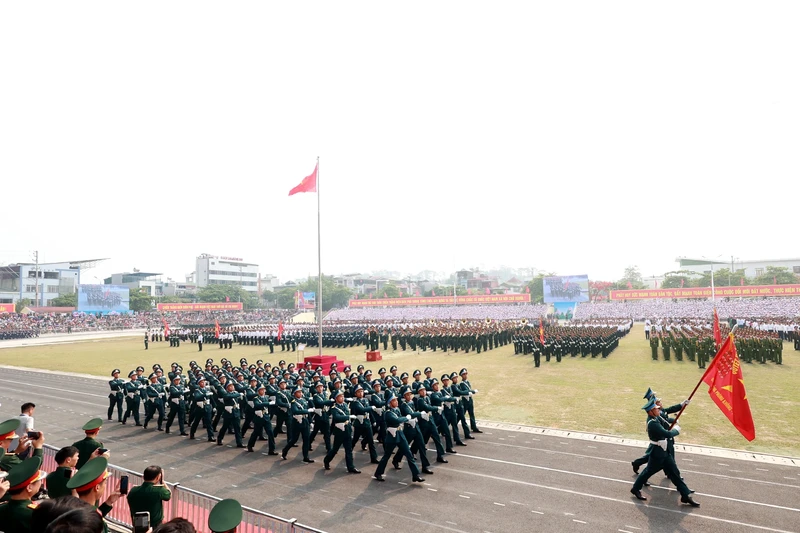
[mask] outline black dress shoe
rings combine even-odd
[[[698,507],[701,505],[700,504],[694,501],[690,495],[688,495],[684,497],[681,497],[681,503],[684,503],[689,505],[692,507]]]
[[[474,433],[483,433],[482,431],[476,428],[470,430]]]
[[[447,448],[446,453],[452,454],[456,454],[458,453],[454,450],[452,449],[448,449]]]
[[[206,440],[209,442],[215,442],[215,439],[212,437],[211,437]]]
[[[634,473],[638,475],[639,473],[639,467],[633,462],[631,462],[632,470],[633,468]]]
[[[432,475],[435,473],[429,468],[423,468],[422,471],[422,473],[430,475]]]
[[[439,463],[446,463],[450,462],[447,460],[443,457],[437,457],[436,462]]]
[[[282,460],[286,460],[287,458],[287,456],[285,452],[282,452],[281,454]]]
[[[221,446],[224,444],[220,441],[217,441],[217,446]]]
[[[242,444],[239,444],[235,447],[238,448],[246,448],[246,446]]]
[[[399,470],[401,469],[401,465],[400,467],[399,463],[392,462],[392,465],[395,470]]]
[[[157,427],[157,431],[163,431],[165,430],[161,427]]]
[[[315,460],[308,458],[304,458],[302,461],[302,462],[307,463],[314,463],[315,461]]]
[[[457,447],[458,446],[462,446],[466,447],[467,446],[466,443],[462,442],[456,442]]]
[[[474,437],[470,435],[464,437],[467,439],[470,440],[475,440],[475,437]]]
[[[651,486],[651,483],[649,481],[645,481],[647,482],[644,482],[644,486],[648,486],[647,487]]]
[[[361,472],[360,470],[356,469],[348,469],[347,472],[351,474],[360,474]]]
[[[641,491],[637,490],[631,489],[631,494],[632,494],[639,500],[646,501],[647,499],[646,497],[642,495]]]
[[[425,479],[419,476],[414,476],[416,477],[413,477],[412,481],[415,482],[421,483],[425,481]]]
[[[188,436],[188,433],[184,432],[179,434],[181,435],[179,436]]]
[[[330,470],[330,464],[326,461],[324,461],[323,465],[325,470]]]
[[[166,434],[169,434],[170,433],[170,429],[168,428],[166,428],[165,431]]]
[[[371,462],[371,464],[379,464],[380,461],[376,459],[372,459]]]
[[[252,453],[253,451],[254,453],[254,449],[253,448],[248,446],[247,449],[247,451]]]
[[[273,450],[274,451],[269,451],[267,455],[272,456],[277,456],[278,454],[277,452]]]
[[[378,481],[383,482],[386,480],[380,475],[374,475],[373,478]]]

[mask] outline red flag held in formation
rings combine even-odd
[[[220,337],[220,327],[218,321],[219,320],[215,320],[215,337],[218,338]]]
[[[683,288],[684,286],[684,281],[686,281],[682,278],[680,281],[680,287]]]
[[[702,380],[709,385],[709,394],[712,400],[721,410],[741,434],[749,441],[755,440],[755,430],[743,379],[743,375],[732,334],[729,335],[725,342],[711,363],[703,376]]]
[[[719,349],[722,343],[720,326],[719,319],[716,307],[715,306],[713,313],[713,330],[716,350],[720,350]]]
[[[528,286],[526,286],[525,292],[527,293],[525,294],[529,294],[530,292],[530,287]]]
[[[318,166],[315,166],[314,172],[303,179],[300,184],[291,189],[289,193],[289,196],[299,193],[306,192],[317,192],[317,176]]]
[[[282,338],[284,329],[282,322],[279,322],[278,329],[278,334],[277,338],[279,342]]]
[[[169,336],[170,329],[165,319],[163,317],[162,319],[164,326],[164,336],[165,338]]]
[[[543,326],[544,318],[541,318],[540,321],[539,333],[541,345],[545,343],[544,330]]]

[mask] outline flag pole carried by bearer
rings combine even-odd
[[[303,192],[317,192],[318,244],[318,290],[315,300],[315,304],[317,312],[319,356],[322,356],[322,290],[321,257],[321,231],[320,208],[320,196],[318,184],[319,172],[319,157],[317,157],[317,162],[314,171],[303,179],[300,184],[290,190],[289,196]]]

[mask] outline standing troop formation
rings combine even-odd
[[[112,421],[115,410],[119,422],[126,424],[131,417],[136,425],[145,428],[155,422],[157,430],[169,433],[177,421],[180,434],[194,440],[201,423],[209,441],[221,446],[227,434],[232,434],[237,447],[253,452],[259,439],[267,442],[267,455],[278,455],[276,436],[285,433],[286,441],[280,452],[282,459],[300,440],[303,462],[314,463],[309,454],[316,436],[321,435],[326,451],[323,463],[326,470],[339,450],[343,447],[348,472],[358,473],[352,453],[359,443],[363,451],[369,450],[371,463],[378,465],[374,477],[381,482],[389,460],[397,470],[405,456],[415,482],[422,481],[421,473],[432,474],[425,444],[432,440],[436,449],[436,462],[447,463],[445,455],[456,453],[453,446],[467,446],[462,439],[473,439],[472,433],[481,433],[476,424],[473,396],[479,392],[470,385],[466,368],[434,378],[432,368],[399,374],[396,366],[378,369],[378,376],[360,364],[354,372],[348,365],[339,374],[334,363],[328,376],[309,363],[299,367],[281,360],[275,367],[260,360],[251,365],[242,357],[238,367],[223,357],[218,366],[209,358],[202,369],[192,360],[188,374],[175,362],[165,376],[159,364],[146,376],[143,366],[129,372],[127,380],[120,378],[120,369],[113,369],[110,382],[108,419]],[[376,444],[383,444],[383,458],[379,460]],[[144,407],[144,420],[140,420],[142,403]],[[416,456],[423,466],[419,470]]]

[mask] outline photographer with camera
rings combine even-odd
[[[11,446],[8,451],[18,452],[17,447],[19,444],[19,437],[35,431],[34,426],[34,419],[33,417],[36,405],[30,402],[26,402],[21,407],[21,414],[15,418],[20,422],[16,431],[17,437],[13,441]]]
[[[85,424],[82,428],[85,434],[85,438],[72,444],[72,446],[78,449],[79,455],[75,468],[78,470],[90,460],[101,456],[107,459],[110,457],[107,449],[104,448],[103,443],[96,439],[104,421],[100,418],[94,418]]]
[[[163,469],[159,466],[152,465],[147,467],[143,473],[143,484],[132,488],[127,496],[127,498],[132,518],[138,512],[148,512],[150,519],[150,527],[155,528],[160,525],[163,519],[163,502],[170,500],[172,495],[165,483]]]
[[[16,453],[10,453],[6,452],[0,459],[0,470],[9,471],[15,466],[23,462],[20,454],[28,455],[30,446],[34,447],[32,457],[42,457],[43,453],[44,435],[40,432],[31,432],[18,436],[16,432],[19,426],[19,418],[14,418],[0,423],[0,448],[7,450],[11,447],[12,441],[17,437],[19,442],[16,448]]]

